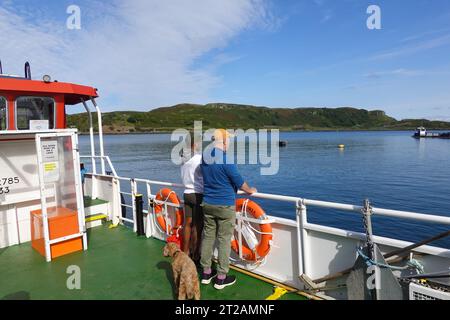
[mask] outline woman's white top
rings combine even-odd
[[[182,182],[185,188],[184,193],[198,193],[203,194],[203,178],[200,165],[202,161],[202,154],[195,154],[194,156],[184,163],[181,167],[181,174]]]

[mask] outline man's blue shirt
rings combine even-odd
[[[203,201],[208,204],[215,205],[234,206],[237,190],[241,188],[244,183],[243,179],[239,173],[236,164],[232,163],[227,163],[226,154],[221,149],[215,148],[210,152],[204,152],[201,167],[204,184],[204,192]],[[220,159],[212,163],[211,159]]]

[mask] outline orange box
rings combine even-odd
[[[78,218],[77,212],[66,208],[58,207],[47,208],[48,223],[49,227],[49,236],[51,240],[79,233]],[[45,256],[45,248],[43,224],[42,213],[40,209],[31,212],[31,227],[32,247],[42,255]],[[78,251],[82,251],[83,247],[82,238],[80,237],[53,244],[51,244],[51,258],[53,259],[57,257]]]

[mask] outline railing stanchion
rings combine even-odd
[[[239,255],[240,259],[243,259],[242,244],[242,220],[240,214],[238,217],[238,228],[239,232],[238,235],[239,251]]]
[[[88,114],[89,124],[90,148],[91,146],[91,158],[92,170],[94,174],[97,174],[96,164],[95,155],[96,157],[95,149],[94,132],[92,116],[91,110],[89,108],[85,100],[81,99],[83,105]]]
[[[300,273],[299,279],[303,282],[304,286],[308,288],[315,289],[317,288],[317,286],[310,277],[311,275],[311,270],[310,266],[313,258],[310,254],[310,244],[308,232],[306,228],[307,224],[307,208],[305,204],[305,199],[300,199],[297,203],[296,217],[297,221],[297,227],[298,249],[298,262]]]
[[[154,213],[155,215],[154,209],[154,205],[152,195],[152,188],[150,184],[151,183],[146,182],[147,190],[147,198],[148,208],[147,215],[146,220],[147,218],[147,224],[145,232],[147,238],[153,237],[155,234],[155,229],[153,224],[154,220]]]
[[[154,235],[153,220],[153,203],[152,205],[153,200],[151,198],[152,195],[151,190],[151,186],[147,181],[146,184],[147,198],[148,206],[148,210],[146,218],[146,235],[148,238]]]
[[[95,108],[97,112],[98,124],[99,143],[101,162],[101,166],[102,174],[105,175],[105,160],[104,155],[105,157],[104,151],[104,147],[102,121],[102,116],[101,111],[94,98],[91,98],[91,101]]]
[[[141,194],[136,194],[135,197],[136,217],[135,224],[136,224],[137,236],[141,236],[145,235],[144,227],[144,223],[143,204],[143,195]]]
[[[136,183],[134,179],[132,179],[130,180],[132,199],[132,204],[133,222],[133,231],[136,232],[137,232],[136,215],[136,200],[137,188]]]
[[[306,244],[307,235],[307,231],[305,227],[307,221],[306,216],[306,207],[304,204],[303,200],[299,200],[296,205],[296,213],[297,235],[297,243],[298,261],[299,277],[306,273],[306,264],[307,264],[306,250],[307,242]]]

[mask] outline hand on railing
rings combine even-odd
[[[257,189],[253,187],[250,187],[245,181],[244,183],[241,187],[240,190],[241,190],[250,195],[255,194],[253,193],[257,193]]]

